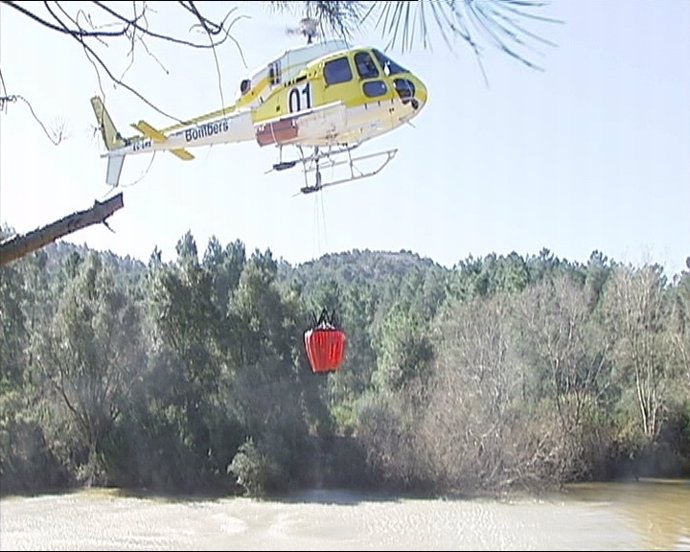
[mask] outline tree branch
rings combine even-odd
[[[125,28],[115,31],[86,31],[80,28],[76,29],[70,29],[63,26],[56,25],[42,18],[30,11],[30,10],[19,5],[15,2],[8,0],[3,0],[2,3],[18,11],[29,18],[51,30],[61,33],[81,36],[94,37],[119,37],[125,35],[127,29]],[[46,2],[46,7],[48,7]]]
[[[122,192],[102,203],[95,201],[93,206],[89,209],[73,213],[55,222],[30,232],[24,236],[18,235],[5,242],[0,243],[0,267],[28,254],[66,235],[91,225],[101,223],[106,224],[106,219],[116,211],[123,207],[123,201]]]

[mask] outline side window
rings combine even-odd
[[[379,76],[379,72],[372,58],[368,52],[358,52],[355,56],[355,62],[359,76],[363,79],[376,78]]]
[[[371,97],[377,97],[382,96],[386,94],[388,89],[386,85],[383,81],[379,80],[369,81],[363,84],[363,91],[366,96]]]
[[[327,85],[330,85],[347,82],[353,79],[353,75],[347,57],[342,57],[328,62],[325,64],[324,73]]]
[[[269,65],[269,81],[271,85],[275,85],[280,84],[281,78],[281,68],[280,61],[276,61]]]

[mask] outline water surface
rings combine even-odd
[[[0,549],[5,550],[304,550],[554,550],[690,550],[690,481],[651,480],[632,483],[580,484],[543,498],[518,498],[509,500],[479,499],[472,500],[389,497],[341,490],[300,492],[282,500],[165,498],[152,496],[135,496],[114,490],[99,489],[31,497],[10,497],[0,500]]]

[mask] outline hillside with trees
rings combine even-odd
[[[165,263],[157,250],[146,263],[60,241],[0,268],[0,473],[3,494],[99,485],[166,492],[279,493],[298,487],[343,487],[438,493],[471,493],[558,487],[566,482],[634,477],[690,475],[690,271],[668,277],[658,265],[626,266],[595,250],[585,264],[561,259],[546,249],[526,258],[516,253],[464,259],[450,269],[410,252],[356,251],[334,254],[294,267],[267,250],[248,252],[240,240],[224,244],[213,238],[200,250],[191,232],[179,238],[175,261]],[[312,374],[304,351],[303,334],[323,307],[334,310],[349,339],[346,360],[338,374]]]

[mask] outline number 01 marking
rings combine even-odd
[[[291,113],[297,112],[303,109],[302,105],[304,102],[304,109],[310,109],[312,105],[311,92],[311,88],[308,82],[303,88],[295,87],[290,90],[288,98],[289,109]]]

